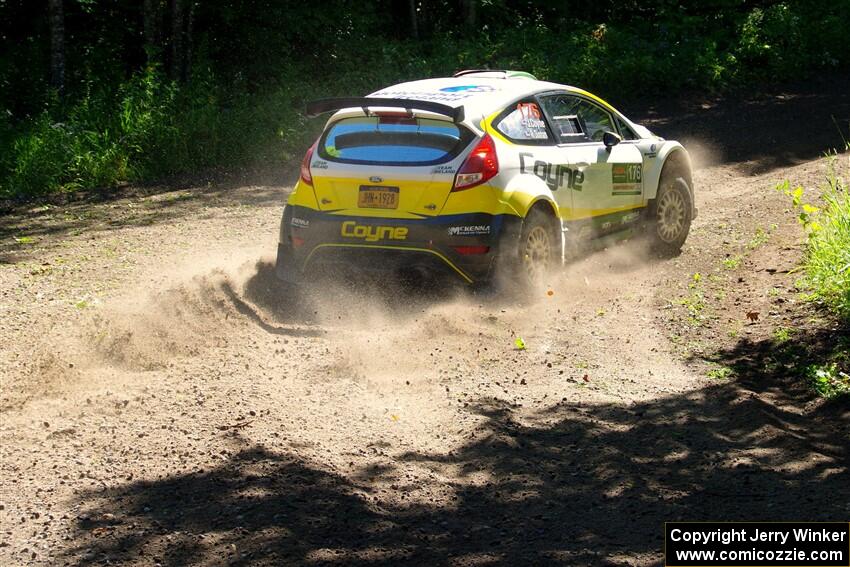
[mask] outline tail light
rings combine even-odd
[[[454,250],[461,255],[476,255],[487,254],[491,248],[488,246],[474,245],[472,246],[453,246]]]
[[[303,160],[302,161],[300,171],[300,179],[306,184],[312,187],[313,185],[313,181],[310,166],[311,160],[318,143],[318,140],[308,149]]]
[[[499,167],[495,144],[493,140],[489,134],[485,134],[468,156],[457,173],[452,191],[458,191],[468,189],[484,183],[499,173]]]

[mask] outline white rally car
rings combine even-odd
[[[285,207],[280,233],[276,274],[292,283],[321,267],[390,271],[415,270],[446,271],[469,283],[488,281],[501,271],[526,284],[540,284],[548,271],[599,238],[640,227],[645,229],[655,250],[666,255],[680,250],[696,212],[689,154],[678,142],[663,139],[631,121],[601,99],[579,88],[537,80],[527,73],[507,71],[466,71],[449,78],[428,79],[395,85],[363,97],[318,100],[308,105],[308,115],[334,112],[324,130],[303,160],[300,178]]]

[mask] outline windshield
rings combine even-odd
[[[319,145],[319,154],[326,159],[351,163],[386,165],[429,165],[445,162],[456,156],[472,137],[468,130],[451,122],[423,118],[364,116],[342,119],[332,124],[323,137]]]

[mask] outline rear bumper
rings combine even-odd
[[[497,254],[514,252],[521,226],[521,218],[510,215],[493,215],[478,213],[411,219],[360,217],[336,215],[298,206],[286,206],[282,217],[276,272],[280,279],[294,283],[311,271],[324,269],[333,273],[341,269],[384,273],[406,268],[416,268],[439,274],[450,274],[469,284],[488,280]]]

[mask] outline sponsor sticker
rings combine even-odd
[[[406,240],[408,235],[409,230],[407,227],[387,226],[361,225],[354,221],[347,221],[342,223],[340,233],[342,237],[349,238],[360,239],[369,242],[375,242],[381,240]]]
[[[642,164],[612,164],[612,174],[613,194],[618,195],[635,195],[641,193]]]
[[[627,224],[635,221],[639,219],[640,215],[638,212],[631,212],[633,213],[628,213],[624,215],[621,219],[621,223],[623,224]]]
[[[450,174],[455,173],[455,167],[451,165],[441,165],[433,168],[432,173],[435,174]]]
[[[468,226],[455,226],[449,227],[447,231],[449,236],[472,236],[489,235],[491,230],[490,225],[470,225]]]
[[[525,138],[530,139],[547,139],[548,135],[545,123],[543,119],[542,114],[537,104],[533,103],[520,103],[517,107],[521,117],[520,124],[524,131]]]
[[[519,153],[520,161],[520,172],[523,174],[529,173],[535,175],[546,183],[550,190],[555,191],[563,187],[579,191],[581,191],[585,176],[583,171],[571,168],[567,165],[561,164],[554,164],[540,160],[536,160],[533,154],[525,152]]]
[[[495,87],[484,85],[469,85],[462,90],[449,90],[441,89],[437,91],[410,91],[389,89],[377,92],[374,96],[379,97],[420,100],[436,102],[451,102],[461,100],[472,97],[480,93],[495,92]],[[445,87],[449,89],[457,89],[457,87]]]
[[[466,91],[485,92],[489,92],[493,88],[484,87],[477,85],[461,85],[455,86],[446,87],[439,89],[442,92],[461,92]]]
[[[291,225],[298,228],[308,228],[310,224],[309,220],[296,217],[292,217],[291,221]]]

